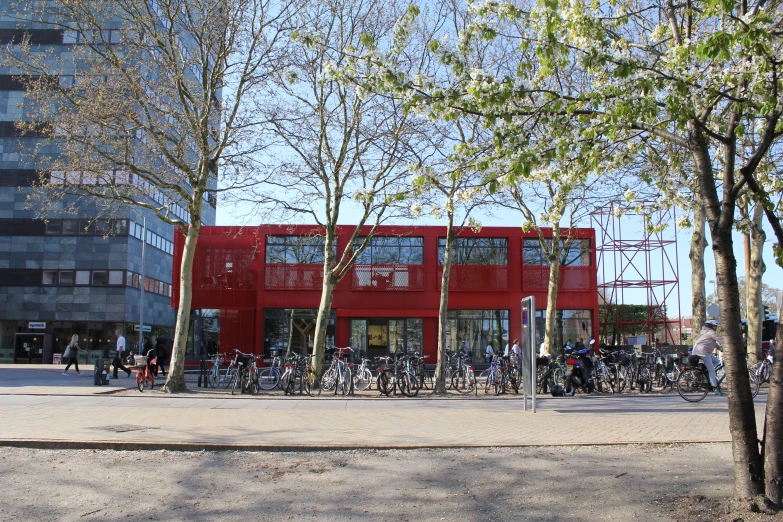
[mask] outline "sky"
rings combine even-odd
[[[679,308],[681,317],[689,317],[691,313],[691,267],[688,255],[692,233],[691,229],[679,229],[677,236],[677,256],[673,244],[667,248],[672,265],[676,259],[679,276]],[[767,239],[764,248],[764,259],[766,266],[763,282],[775,288],[783,289],[783,268],[775,264],[772,248],[774,241],[774,234],[765,220]],[[496,209],[489,215],[478,215],[478,219],[484,227],[521,225],[522,220],[519,213],[508,209]],[[247,221],[241,208],[233,205],[218,205],[217,210],[216,225],[240,225],[255,226],[261,223]],[[637,240],[643,237],[640,218],[622,217],[623,240]],[[668,286],[657,291],[655,298],[660,302],[664,298],[663,291],[667,292],[666,303],[670,318],[677,315],[677,294],[675,286]],[[707,295],[713,293],[713,284],[708,281],[715,280],[715,266],[708,232],[708,245],[705,255],[705,264]],[[745,276],[744,241],[742,234],[734,232],[734,251],[738,269],[738,276]],[[651,277],[670,279],[674,271],[667,268],[666,273],[662,273],[659,267],[663,266],[660,250],[656,250],[651,257]],[[647,301],[645,291],[625,291],[623,301],[627,304],[643,304]],[[423,216],[416,219],[415,225],[445,225],[445,220],[438,220],[433,217]],[[356,214],[350,210],[342,212],[341,224],[352,224],[358,221]],[[610,280],[613,270],[612,261],[607,257],[603,267],[599,266],[599,279],[604,270],[607,274],[606,281]],[[673,235],[673,222],[662,235],[662,239],[671,239]],[[386,224],[410,225],[415,224],[408,220],[397,220]],[[592,226],[589,220],[578,225],[588,227]],[[303,221],[300,223],[312,223],[312,221]]]

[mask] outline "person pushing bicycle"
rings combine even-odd
[[[721,337],[717,335],[716,330],[719,323],[715,320],[709,320],[704,323],[699,336],[694,345],[692,353],[700,358],[707,369],[710,383],[713,388],[714,395],[723,395],[718,388],[717,378],[715,370],[715,365],[719,362],[718,358],[713,355],[714,350],[717,349],[722,352],[723,349],[721,345],[722,341]]]

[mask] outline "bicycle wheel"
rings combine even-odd
[[[270,367],[261,369],[258,373],[258,387],[262,390],[269,391],[275,389],[278,385],[280,380],[280,376],[276,368]]]
[[[137,383],[138,388],[140,392],[143,392],[144,390],[144,381],[143,379],[139,379]]]
[[[418,387],[416,381],[410,373],[404,372],[399,376],[398,383],[399,388],[402,394],[408,397],[412,397],[418,395]]]
[[[677,383],[678,394],[685,400],[689,402],[697,402],[702,400],[706,396],[708,391],[706,376],[702,371],[691,369],[683,372],[679,377]]]
[[[490,378],[490,369],[486,369],[479,373],[477,380],[477,387],[481,387],[485,393],[489,392],[488,386]]]
[[[321,390],[328,392],[334,390],[337,382],[337,377],[338,377],[336,368],[330,367],[324,374],[321,378]]]
[[[514,367],[512,367],[507,370],[507,376],[505,380],[507,384],[515,394],[519,394],[519,389],[521,385],[521,376],[518,369]]]
[[[231,382],[231,394],[234,395],[241,391],[242,384],[241,373],[234,371]]]
[[[232,386],[233,380],[236,373],[236,367],[228,367],[224,376],[223,377],[223,384],[226,389]]]
[[[446,368],[445,383],[447,391],[448,389],[449,391],[452,387],[452,381],[455,371],[451,368]]]
[[[551,378],[551,383],[553,386],[556,385],[564,386],[565,380],[565,375],[564,371],[560,368],[556,368],[552,371]]]
[[[492,388],[495,395],[499,395],[503,392],[505,392],[505,372],[497,368],[493,373],[492,378]]]
[[[749,370],[749,377],[752,394],[752,397],[755,398],[758,394],[760,390],[761,385],[754,372]]]
[[[361,370],[354,375],[353,380],[354,388],[360,391],[366,390],[370,388],[372,383],[372,372],[368,369],[365,368],[362,372]]]
[[[219,378],[219,369],[217,366],[213,366],[212,370],[208,373],[208,383],[211,388],[216,388],[218,384]]]
[[[652,373],[651,386],[652,391],[660,392],[666,387],[667,379],[663,368],[660,364],[656,364],[654,369]]]
[[[422,367],[420,376],[419,381],[419,388],[422,389],[428,389],[426,390],[434,389],[434,370],[427,370]]]
[[[389,396],[391,393],[393,385],[393,374],[391,370],[387,369],[380,373],[378,377],[378,387],[379,391],[387,396]]]

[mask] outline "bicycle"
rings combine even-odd
[[[460,353],[457,359],[457,367],[451,374],[449,389],[453,389],[462,394],[465,394],[477,391],[476,385],[476,381],[473,367],[466,364],[463,360],[464,356]]]
[[[235,356],[232,362],[234,369],[230,380],[231,394],[234,395],[238,392],[241,393],[245,393],[249,386],[249,380],[246,375],[251,362],[255,365],[255,358],[254,354],[245,354],[236,349],[234,350]]]
[[[726,376],[724,369],[724,364],[722,361],[715,365],[715,372],[718,386],[714,387],[710,384],[709,377],[709,373],[700,356],[696,355],[690,355],[686,358],[688,367],[679,375],[677,382],[677,387],[679,395],[685,400],[689,402],[698,402],[704,399],[709,392],[716,389],[722,394],[721,385]],[[753,374],[749,373],[750,384],[753,398],[757,396],[759,389],[758,382]]]
[[[419,391],[418,383],[413,372],[412,356],[395,354],[394,357],[386,356],[380,356],[375,359],[379,362],[377,382],[379,391],[388,397],[399,389],[402,394],[408,397],[412,397],[417,395]]]
[[[220,362],[221,354],[216,354],[207,360],[210,366],[207,375],[207,384],[212,388],[216,388],[219,384],[221,380],[220,369]]]
[[[371,388],[373,380],[373,375],[369,367],[370,360],[362,356],[360,365],[353,375],[353,385],[356,390],[363,391]]]
[[[653,391],[660,392],[668,388],[673,389],[679,376],[679,370],[675,362],[674,358],[668,355],[663,355],[657,350],[653,350],[653,355],[655,359],[654,371],[652,373],[651,387]]]
[[[282,364],[281,358],[275,353],[269,367],[263,368],[258,371],[257,379],[259,388],[265,391],[269,391],[273,390],[280,385],[280,381],[282,374],[281,370]]]

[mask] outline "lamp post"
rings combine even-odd
[[[716,302],[718,299],[716,291],[716,282],[717,281],[713,280],[708,281],[713,284],[713,295],[715,296]]]

